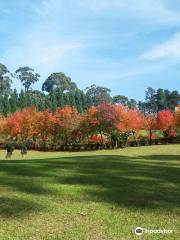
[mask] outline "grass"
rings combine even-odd
[[[96,240],[165,239],[178,239],[179,235],[180,223],[179,213],[180,189],[179,179],[180,173],[180,145],[169,145],[165,146],[158,146],[134,148],[128,148],[121,150],[106,150],[90,152],[72,153],[48,153],[31,151],[23,160],[19,152],[15,152],[11,160],[4,160],[5,151],[0,151],[0,240]],[[173,234],[145,234],[139,237],[134,234],[134,229],[139,226],[149,229],[169,229],[173,230]]]

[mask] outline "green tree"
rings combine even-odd
[[[150,113],[156,113],[158,109],[157,107],[156,96],[156,92],[152,87],[148,87],[146,93],[146,99],[148,111]]]
[[[50,110],[53,112],[55,112],[57,107],[57,103],[56,96],[53,91],[51,94],[50,92]]]
[[[127,106],[131,109],[135,109],[137,107],[137,103],[135,99],[131,99],[127,102]]]
[[[20,80],[25,88],[25,92],[28,92],[30,88],[30,86],[39,80],[40,76],[38,73],[34,73],[34,69],[31,68],[27,66],[23,67],[21,67],[16,70],[15,73],[15,77]]]
[[[58,88],[54,90],[53,93],[55,94],[57,103],[57,106],[63,108],[64,106],[64,102],[63,91],[62,93],[61,89]]]
[[[66,92],[66,94],[63,94],[64,104],[66,106],[70,105],[70,101],[69,96]]]
[[[113,97],[113,103],[116,103],[121,104],[127,106],[128,102],[128,98],[125,96],[121,95],[117,95]]]
[[[11,110],[9,101],[9,97],[6,93],[5,96],[3,98],[3,115],[6,116],[10,113]]]
[[[96,106],[104,102],[111,102],[111,98],[110,94],[111,90],[107,88],[99,86],[94,85],[90,85],[92,86],[86,88],[86,95],[92,99],[94,105]]]
[[[75,101],[76,107],[78,111],[78,112],[82,113],[83,111],[83,101],[81,93],[83,91],[77,90],[75,92]]]
[[[175,108],[180,100],[180,96],[178,92],[179,91],[172,91],[169,96],[169,98],[168,105],[170,109],[175,110]]]
[[[76,106],[75,97],[75,92],[67,92],[69,93],[65,93],[68,95],[69,99],[69,104],[70,106],[74,106],[75,107]]]
[[[9,100],[10,108],[10,112],[13,113],[17,111],[18,109],[18,94],[16,89],[14,89],[14,90],[11,94]]]
[[[36,106],[37,110],[41,111],[46,109],[45,105],[46,97],[44,93],[40,91],[36,90],[34,91],[30,91],[29,93],[31,100],[32,98],[31,104],[32,106]]]
[[[51,92],[57,88],[58,88],[63,92],[68,91],[72,91],[76,89],[77,89],[77,87],[76,83],[72,82],[70,77],[67,77],[64,73],[60,72],[56,72],[58,73],[52,73],[45,81],[42,86],[42,90],[44,91]]]
[[[19,94],[19,104],[18,104],[20,108],[21,109],[25,108],[26,106],[27,108],[28,102],[27,96],[23,90],[21,90]]]
[[[167,108],[167,103],[166,96],[163,90],[164,89],[159,88],[156,93],[156,99],[158,110],[159,111]]]
[[[9,72],[9,71],[6,66],[0,63],[0,95],[2,96],[9,95],[11,92],[11,85],[12,81],[10,77],[12,76]]]

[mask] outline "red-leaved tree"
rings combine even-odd
[[[176,122],[174,113],[172,111],[168,110],[163,110],[159,112],[158,111],[157,117],[157,121],[158,129],[162,130],[164,134],[165,137],[169,136],[170,131],[174,130]]]

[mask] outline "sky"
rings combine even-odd
[[[83,90],[88,86],[94,84],[107,87],[112,90],[112,95],[120,94],[139,100],[144,99],[146,87],[160,88],[180,91],[180,0],[12,0],[0,0],[0,62],[6,65],[11,72],[15,71],[19,66],[29,66],[35,69],[41,76],[40,81],[33,86],[33,89],[41,89],[42,82],[53,72],[63,72],[77,83],[78,87]],[[21,90],[21,84],[16,80],[13,86]]]

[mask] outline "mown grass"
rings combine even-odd
[[[108,150],[89,152],[74,153],[29,152],[26,158],[22,159],[19,152],[15,152],[11,160],[4,160],[5,152],[0,150],[0,239],[5,240],[58,240],[108,240],[153,239],[178,239],[180,226],[179,210],[180,196],[180,184],[179,180],[180,172],[180,145],[169,145],[165,146],[159,146],[132,148],[128,148],[121,150]],[[172,234],[165,235],[161,234],[148,234],[138,237],[134,234],[134,229],[139,226],[149,229],[169,229],[174,230]]]

